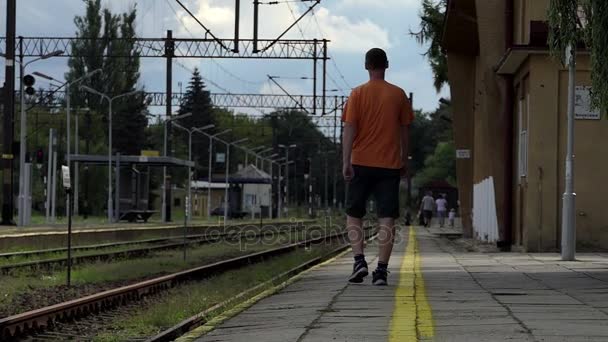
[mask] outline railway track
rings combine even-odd
[[[76,256],[72,257],[72,264],[75,265],[90,262],[143,257],[153,252],[177,249],[184,246],[183,236],[182,238],[174,238],[154,239],[85,246],[74,248],[72,252],[112,248],[132,245],[151,244],[161,244],[156,245],[117,251],[92,254]],[[42,268],[54,266],[61,266],[67,263],[67,257],[48,258],[47,259],[30,261],[5,265],[0,265],[0,274],[7,274],[15,270],[31,268]],[[215,242],[223,240],[237,239],[243,234],[239,231],[233,231],[215,234],[208,234],[188,235],[186,245],[197,245]],[[54,249],[28,252],[6,253],[1,256],[5,258],[14,257],[32,257],[55,253],[65,252],[67,249],[62,248],[60,249]],[[284,229],[261,231],[252,236],[247,232],[247,237],[259,237],[267,234],[282,233],[293,231],[300,231],[306,229],[302,224]]]
[[[104,249],[108,248],[125,246],[143,244],[161,243],[184,238],[181,236],[174,236],[172,237],[166,237],[138,240],[113,242],[107,243],[72,247],[72,252],[82,251]],[[0,253],[0,259],[8,259],[18,257],[30,258],[46,254],[66,252],[68,248],[62,247],[58,248],[39,250],[27,251],[4,253]],[[227,234],[250,227],[259,227],[259,224],[250,223],[252,224],[241,224],[225,227],[222,232],[217,232],[201,234],[193,234],[186,236],[189,238],[199,238],[207,236]],[[261,225],[264,227],[271,226],[302,226],[309,223],[314,223],[314,220],[301,220],[303,221],[291,222],[273,222]],[[200,229],[202,226],[191,226],[187,229]],[[181,227],[176,227],[175,229],[181,229]]]
[[[9,341],[32,334],[39,333],[50,327],[54,326],[56,322],[70,322],[94,314],[100,314],[156,294],[185,282],[199,280],[252,263],[258,262],[293,251],[301,247],[330,240],[341,239],[346,240],[347,232],[340,232],[310,239],[265,251],[230,259],[156,278],[130,285],[110,290],[62,303],[30,311],[0,319],[0,340]]]

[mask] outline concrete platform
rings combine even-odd
[[[351,255],[347,254],[328,264],[311,271],[276,295],[263,299],[238,315],[226,321],[208,334],[198,337],[192,333],[187,339],[198,341],[320,341],[463,341],[608,341],[608,254],[580,254],[578,262],[560,262],[558,254],[469,253],[446,239],[442,239],[425,229],[403,229],[396,245],[390,267],[389,287],[372,287],[370,277],[361,285],[347,284],[346,279],[351,272],[352,262]],[[375,267],[377,247],[373,242],[366,250],[369,265]]]

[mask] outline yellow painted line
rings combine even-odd
[[[408,243],[405,256],[402,262],[399,273],[399,281],[395,296],[395,306],[390,326],[389,342],[416,342],[422,340],[432,340],[434,337],[434,325],[431,308],[426,295],[426,291],[423,276],[421,269],[421,256],[416,238],[416,233],[414,228],[410,227]]]

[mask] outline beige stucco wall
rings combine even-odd
[[[558,250],[561,243],[561,199],[564,188],[564,167],[566,140],[568,73],[547,55],[531,56],[528,62],[516,77],[516,87],[528,75],[530,97],[529,120],[528,174],[525,180],[525,187],[514,180],[514,191],[523,191],[523,198],[515,197],[515,231],[521,214],[518,208],[525,206],[523,221],[523,247],[529,251],[541,251]],[[608,173],[608,159],[602,157],[605,153],[605,145],[601,143],[608,134],[608,122],[601,120],[575,120],[575,191],[577,195],[576,211],[577,215],[577,240],[580,245],[608,248],[608,211],[605,207],[603,188],[604,175]],[[577,76],[577,85],[590,85],[589,57],[579,56]]]
[[[514,44],[519,45],[524,45],[529,44],[530,28],[530,21],[547,21],[547,12],[550,0],[514,0]]]
[[[500,240],[505,240],[505,191],[511,191],[511,179],[506,179],[507,171],[504,164],[511,149],[505,147],[507,128],[512,114],[507,112],[506,99],[506,83],[502,76],[496,75],[495,68],[498,62],[504,54],[506,49],[505,35],[506,23],[504,0],[476,0],[476,4],[480,52],[478,60],[476,90],[477,95],[475,117],[475,153],[474,180],[476,184],[490,176],[494,177],[495,197]]]
[[[452,106],[454,137],[456,149],[471,150],[471,159],[457,159],[456,163],[460,205],[460,214],[462,218],[463,232],[466,237],[472,237],[472,219],[471,215],[472,211],[473,191],[473,168],[475,155],[474,146],[474,134],[475,130],[474,119],[475,94],[474,89],[470,85],[471,79],[475,79],[476,71],[476,56],[466,55],[451,53],[448,57],[448,75],[450,82],[451,100]]]

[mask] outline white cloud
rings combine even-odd
[[[387,49],[391,47],[388,32],[368,19],[356,22],[350,21],[347,17],[343,16],[332,15],[329,10],[325,8],[321,8],[317,13],[319,24],[323,27],[323,31],[327,36],[326,38],[331,40],[330,46],[332,51],[361,53],[373,47],[379,47]]]
[[[341,0],[338,6],[341,8],[370,8],[383,9],[390,8],[394,9],[405,8],[416,8],[420,7],[421,0]]]
[[[316,9],[316,18],[325,36],[321,37],[313,18],[308,17],[299,22],[304,31],[306,39],[323,38],[331,40],[330,46],[331,52],[338,52],[359,53],[371,47],[380,47],[387,48],[391,46],[387,30],[383,28],[369,19],[354,21],[344,16],[334,14],[329,9],[322,7]],[[189,3],[190,8],[200,21],[216,36],[222,38],[229,38],[234,36],[234,3],[217,0],[197,0]],[[294,15],[286,5],[277,5],[273,6],[260,6],[259,38],[275,38],[291,25],[295,18],[302,13],[302,8],[297,8],[292,5]],[[242,4],[241,13],[240,32],[241,38],[251,38],[253,29],[253,7],[249,4]],[[190,32],[197,36],[203,36],[205,32],[198,23],[186,13],[180,10],[180,20],[186,27],[181,25],[177,32],[180,36],[188,36]],[[301,38],[300,32],[296,26],[285,37],[290,38]]]

